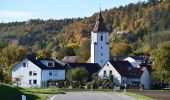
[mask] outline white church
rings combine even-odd
[[[94,28],[91,32],[91,56],[88,62],[89,63],[85,63],[67,62],[68,61],[63,62],[56,59],[40,59],[42,58],[37,59],[36,57],[27,57],[20,62],[14,65],[12,69],[12,79],[13,81],[18,78],[21,80],[20,85],[22,87],[36,87],[40,88],[48,86],[48,82],[53,81],[58,81],[65,80],[66,71],[68,66],[69,67],[74,68],[78,66],[85,67],[90,74],[97,73],[101,78],[102,79],[108,79],[110,75],[113,75],[113,82],[118,86],[123,83],[124,84],[139,84],[143,85],[145,89],[149,89],[151,80],[149,71],[148,70],[144,65],[136,67],[132,66],[128,61],[111,61],[110,58],[109,34],[103,20],[101,12],[100,12]]]

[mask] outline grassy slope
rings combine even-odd
[[[55,88],[39,88],[41,89],[37,88],[26,88],[21,91],[26,92],[34,93],[47,94],[65,94],[65,92],[60,91]]]
[[[22,95],[26,95],[27,99],[28,100],[35,100],[42,99],[40,100],[45,99],[45,97],[41,95],[35,94],[37,95],[28,92],[24,92],[19,89],[12,86],[0,83],[0,100],[14,100],[15,97],[15,100],[21,100]]]

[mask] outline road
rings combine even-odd
[[[107,93],[93,92],[68,92],[65,94],[58,94],[52,97],[51,100],[136,100],[132,97],[130,97],[126,95],[122,94],[117,94]]]

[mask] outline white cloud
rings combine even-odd
[[[38,15],[36,14],[38,13],[30,12],[16,11],[15,11],[0,11],[0,16],[3,17],[26,17]]]

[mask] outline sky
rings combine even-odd
[[[102,10],[108,9],[121,6],[124,6],[130,3],[136,3],[140,1],[142,2],[148,0],[1,0],[0,5],[0,24],[1,22],[8,23],[6,22],[22,21],[26,21],[30,19],[42,19],[46,20],[51,19],[55,19],[74,18],[81,17],[81,18],[90,16],[99,11],[100,6]]]

